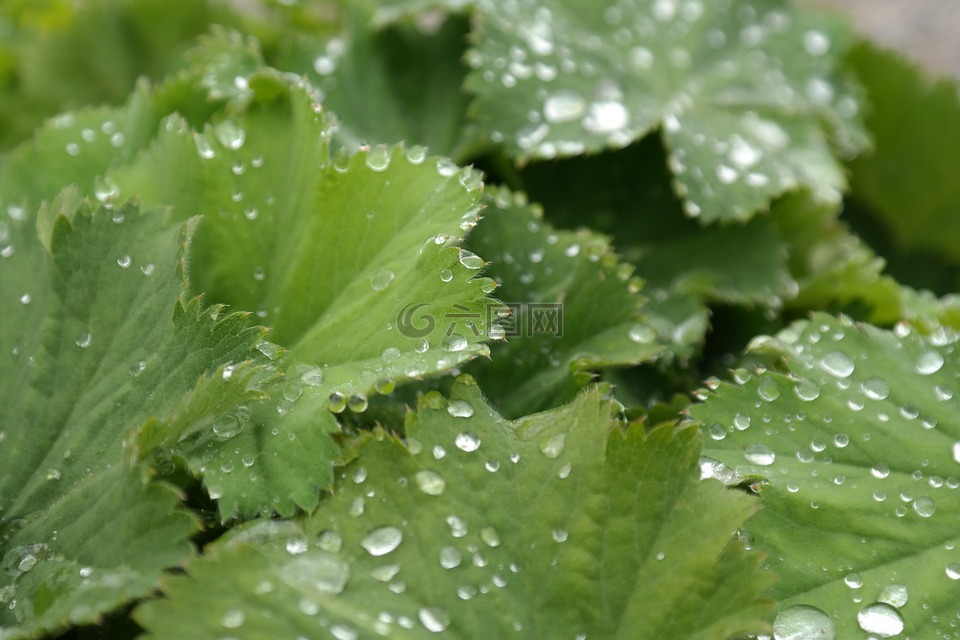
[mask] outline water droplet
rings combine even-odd
[[[773,627],[775,640],[834,640],[836,636],[834,624],[830,617],[824,612],[818,608],[806,605],[796,605],[783,610],[776,617]]]
[[[860,589],[863,585],[863,580],[861,575],[857,573],[851,573],[844,577],[844,582],[846,586],[852,589]]]
[[[830,41],[827,35],[819,31],[811,30],[803,34],[803,44],[804,48],[809,55],[818,57],[827,54],[830,48]]]
[[[960,563],[951,563],[945,567],[945,572],[948,577],[952,580],[960,580]]]
[[[403,535],[399,528],[389,526],[385,526],[373,530],[369,533],[361,540],[360,545],[372,556],[378,557],[383,556],[395,550],[403,542]]]
[[[467,526],[465,522],[457,516],[451,515],[446,518],[446,522],[450,526],[452,538],[461,538],[467,535]]]
[[[385,269],[379,271],[372,276],[371,277],[370,282],[371,286],[374,291],[382,291],[388,287],[395,278],[395,274],[390,270]]]
[[[935,513],[936,509],[935,502],[929,497],[925,496],[916,499],[913,503],[913,509],[918,515],[925,518],[930,517]]]
[[[242,147],[246,138],[246,133],[243,128],[238,126],[231,121],[227,120],[215,125],[214,130],[218,140],[226,149],[236,150]]]
[[[384,145],[377,145],[368,151],[365,161],[366,165],[372,170],[376,172],[382,172],[387,170],[390,164],[391,158],[390,151],[388,147]]]
[[[582,123],[584,128],[588,133],[596,135],[604,135],[613,133],[626,127],[629,122],[629,113],[624,105],[618,101],[605,100],[591,103],[589,110]]]
[[[481,268],[485,265],[483,259],[471,252],[464,249],[459,249],[459,262],[465,267],[472,270],[476,270]]]
[[[555,124],[569,122],[580,119],[586,113],[586,101],[579,93],[564,89],[551,95],[544,101],[543,114],[547,122]]]
[[[940,370],[944,363],[944,358],[939,352],[933,351],[926,351],[920,355],[916,364],[916,371],[921,375],[930,375]]]
[[[305,553],[308,549],[308,544],[307,539],[303,536],[292,536],[286,541],[285,548],[290,555],[299,555]]]
[[[454,417],[463,418],[470,418],[474,413],[474,409],[472,405],[463,400],[453,400],[448,404],[447,409],[448,414]]]
[[[450,625],[450,616],[446,611],[437,607],[425,607],[419,609],[418,616],[421,622],[426,629],[431,632],[438,633],[443,631]]]
[[[563,529],[553,529],[551,536],[554,541],[558,543],[564,542],[568,539],[569,535],[567,531]]]
[[[362,393],[357,393],[350,396],[347,402],[347,405],[350,411],[354,413],[363,413],[368,407],[368,400],[366,395]]]
[[[333,391],[328,398],[328,407],[331,412],[340,414],[346,409],[347,403],[347,399],[345,395],[338,391]]]
[[[848,377],[853,373],[855,366],[853,361],[844,351],[833,351],[825,355],[820,362],[820,366],[828,373],[838,378],[844,378]]]
[[[888,604],[878,602],[869,605],[860,610],[857,616],[859,626],[865,631],[883,638],[893,637],[900,634],[904,628],[904,622],[897,610]]]
[[[727,429],[723,425],[718,423],[714,423],[709,427],[708,432],[712,440],[719,441],[725,439],[727,433]]]
[[[558,433],[543,439],[540,443],[540,448],[543,454],[549,459],[555,459],[559,457],[564,450],[566,438],[566,433]]]
[[[461,450],[465,452],[473,452],[477,450],[481,443],[479,436],[471,432],[461,432],[455,438],[455,445]]]
[[[886,587],[882,590],[878,599],[879,601],[890,605],[896,608],[901,608],[908,602],[909,596],[907,587],[902,585],[894,584]]]
[[[224,627],[230,629],[240,628],[245,620],[245,614],[243,610],[239,608],[230,608],[220,617],[220,624]]]
[[[212,428],[214,434],[220,439],[225,440],[234,437],[242,431],[242,426],[237,416],[232,414],[227,414],[217,418],[214,422]]]
[[[451,270],[447,269],[440,270],[440,277],[441,281],[446,282],[450,282],[453,278],[453,274]]]
[[[654,62],[654,54],[646,47],[637,46],[632,48],[629,53],[629,58],[632,65],[639,70],[643,70],[651,68]]]
[[[22,572],[28,572],[32,570],[36,565],[38,561],[37,557],[32,554],[25,554],[20,560],[17,566],[18,570]]]
[[[654,329],[648,325],[637,323],[628,330],[628,338],[633,342],[640,344],[645,344],[652,343],[656,338],[656,333]]]
[[[415,482],[421,491],[427,495],[436,496],[442,495],[445,489],[445,481],[442,476],[435,472],[430,470],[421,470],[414,475]]]
[[[453,352],[457,352],[465,350],[469,344],[467,340],[464,336],[454,333],[445,337],[441,345],[445,351]]]
[[[744,454],[746,459],[750,462],[757,465],[764,466],[772,465],[775,461],[776,455],[770,447],[762,444],[754,444],[747,447]]]
[[[820,395],[820,388],[815,382],[806,378],[804,378],[797,381],[794,386],[795,395],[800,399],[804,401],[812,401],[817,399]]]
[[[748,415],[741,413],[737,413],[733,419],[733,425],[737,430],[742,431],[748,429],[751,423],[751,419]]]
[[[75,342],[78,347],[83,348],[87,348],[91,345],[92,341],[92,334],[89,332],[82,332]]]
[[[459,168],[453,161],[447,158],[439,158],[436,163],[436,167],[439,175],[443,177],[452,177],[458,172]]]
[[[767,377],[761,380],[758,386],[757,391],[758,396],[765,401],[771,402],[779,398],[781,391],[779,384],[772,378]]]
[[[337,623],[330,626],[330,634],[337,640],[357,640],[360,634],[354,629],[343,623]]]
[[[414,165],[419,165],[425,160],[427,152],[427,148],[420,145],[413,145],[406,149],[405,154],[408,161]]]
[[[445,569],[451,569],[460,565],[462,561],[462,555],[455,547],[444,547],[440,550],[439,559],[441,567]]]
[[[862,382],[860,388],[863,395],[872,400],[885,400],[889,395],[890,390],[888,385],[884,379],[876,376],[867,379]]]

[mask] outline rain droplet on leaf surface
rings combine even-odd
[[[836,636],[835,627],[830,617],[824,612],[818,608],[806,605],[796,605],[783,610],[776,617],[773,627],[775,640],[834,640]]]
[[[905,624],[903,618],[895,608],[886,603],[876,602],[865,607],[858,612],[857,618],[860,628],[869,633],[874,634],[882,638],[890,638],[898,635],[904,630]]]
[[[371,555],[377,557],[385,555],[395,550],[403,542],[403,534],[398,528],[391,526],[385,526],[373,530],[364,537],[359,544]]]

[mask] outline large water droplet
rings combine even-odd
[[[930,375],[940,370],[944,363],[944,357],[938,352],[932,351],[926,351],[919,356],[916,365],[916,371],[921,375]]]
[[[400,545],[403,540],[403,534],[398,528],[391,526],[385,526],[373,530],[364,537],[359,544],[371,555],[377,557],[385,555],[395,550]]]
[[[372,170],[378,172],[386,171],[390,164],[391,157],[389,148],[384,145],[378,145],[368,151],[365,161],[367,166]]]
[[[239,608],[230,608],[220,617],[220,624],[225,628],[232,629],[239,628],[245,622],[245,614],[243,610]]]
[[[925,518],[930,517],[936,512],[936,506],[932,498],[925,496],[916,499],[913,503],[913,509],[918,515]]]
[[[587,114],[583,120],[583,127],[589,133],[596,135],[604,135],[616,132],[626,127],[629,122],[629,113],[624,105],[618,101],[605,100],[592,103]]]
[[[242,426],[237,416],[230,414],[218,417],[214,422],[212,428],[213,432],[219,439],[226,440],[235,436],[242,431]]]
[[[907,587],[902,585],[894,584],[886,587],[882,590],[878,599],[881,603],[886,603],[896,608],[901,608],[908,602],[909,596]]]
[[[829,353],[824,356],[820,362],[820,366],[828,373],[838,378],[844,378],[848,377],[853,373],[855,366],[853,361],[845,352],[837,350]]]
[[[477,450],[481,443],[479,436],[471,432],[461,432],[455,438],[455,445],[464,452],[472,452]]]
[[[761,380],[758,386],[757,391],[758,396],[765,401],[771,402],[779,398],[781,392],[780,385],[772,378],[767,377]]]
[[[421,622],[428,631],[436,633],[444,631],[450,625],[450,617],[448,613],[442,609],[435,607],[419,608],[418,615]]]
[[[544,439],[540,443],[540,449],[547,458],[551,459],[555,459],[560,456],[564,449],[566,438],[566,433],[559,433]]]
[[[834,640],[836,636],[834,624],[830,617],[824,612],[818,608],[806,605],[796,605],[783,610],[776,617],[773,627],[775,640]]]
[[[483,259],[471,252],[464,249],[459,249],[459,262],[465,267],[472,270],[476,270],[481,268],[485,265]]]
[[[371,288],[375,291],[382,291],[390,285],[396,276],[391,270],[383,269],[372,275],[370,280]]]
[[[246,137],[245,130],[231,121],[227,120],[217,124],[214,129],[217,138],[224,147],[228,149],[235,150],[240,149],[244,144]]]
[[[467,339],[461,334],[453,333],[443,339],[441,346],[445,351],[454,352],[464,351],[468,345]]]
[[[582,117],[586,111],[586,101],[580,94],[570,90],[561,90],[548,97],[544,103],[543,112],[546,121],[555,124],[568,122],[576,120]]]
[[[427,495],[436,496],[442,495],[445,489],[445,481],[442,476],[435,472],[430,470],[421,470],[414,475],[415,482],[421,491]]]
[[[463,418],[470,418],[474,413],[474,409],[472,405],[466,401],[462,400],[453,400],[448,404],[447,409],[448,414],[454,417]]]
[[[744,454],[746,459],[751,463],[762,466],[767,466],[772,465],[775,461],[776,456],[773,450],[768,446],[761,444],[754,444],[747,447]]]
[[[905,624],[897,610],[888,604],[877,602],[864,607],[858,614],[857,618],[860,627],[865,631],[883,638],[893,637],[900,634],[904,630]]]
[[[445,569],[451,569],[460,565],[462,561],[462,555],[455,547],[444,547],[440,550],[439,559],[441,567]]]
[[[888,385],[884,379],[876,376],[873,376],[863,381],[860,388],[863,395],[872,400],[885,400],[889,395],[890,390]]]

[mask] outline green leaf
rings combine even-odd
[[[684,217],[679,200],[671,193],[660,141],[652,137],[627,149],[594,157],[574,158],[528,165],[520,175],[532,199],[542,202],[547,218],[565,226],[577,226],[587,214],[593,227],[611,236],[626,260],[636,265],[636,274],[644,279],[648,304],[644,310],[650,323],[656,327],[669,352],[682,361],[693,357],[704,340],[709,321],[706,303],[723,303],[778,308],[797,291],[786,262],[786,246],[778,237],[769,216],[760,216],[744,224],[703,226]]]
[[[875,139],[874,151],[852,163],[851,198],[865,205],[890,236],[895,248],[902,250],[920,250],[947,257],[955,264],[960,263],[960,248],[952,239],[960,236],[960,218],[955,214],[960,206],[960,186],[953,177],[960,158],[960,152],[952,142],[960,135],[960,108],[956,82],[946,79],[930,83],[918,67],[897,54],[881,50],[863,42],[848,56],[849,64],[864,84],[871,107],[865,120]]]
[[[656,333],[641,317],[640,281],[631,278],[633,270],[629,264],[619,262],[604,236],[588,231],[556,231],[542,220],[542,209],[527,205],[521,197],[504,189],[490,194],[483,220],[467,239],[469,248],[490,260],[489,275],[499,282],[498,297],[506,302],[513,314],[502,327],[506,343],[493,348],[491,361],[478,360],[471,369],[500,412],[512,418],[533,410],[540,410],[568,402],[594,375],[590,372],[609,367],[633,365],[652,360],[663,351]]]
[[[429,637],[440,630],[455,638],[525,636],[550,638],[577,635],[607,638],[724,638],[765,628],[758,618],[769,606],[756,595],[769,580],[757,572],[757,560],[731,537],[755,504],[750,497],[698,480],[699,439],[695,430],[664,427],[645,436],[643,428],[611,425],[611,406],[593,389],[565,407],[508,423],[486,406],[472,379],[460,378],[449,401],[430,393],[407,424],[408,446],[384,435],[362,447],[359,458],[344,470],[336,491],[314,515],[292,522],[260,522],[241,529],[189,568],[189,577],[173,577],[163,586],[167,598],[139,608],[136,619],[155,637],[206,638],[223,632],[240,639],[269,634],[348,637]],[[201,610],[195,606],[198,597],[210,604]]]
[[[289,53],[277,63],[278,67],[307,75],[322,92],[324,108],[337,114],[340,126],[334,136],[334,143],[355,150],[365,144],[404,142],[428,146],[432,153],[458,157],[463,151],[468,97],[461,89],[467,71],[460,62],[464,52],[468,23],[462,16],[434,16],[434,22],[418,25],[407,22],[393,24],[381,30],[371,30],[367,13],[355,9],[350,16],[346,32],[322,42],[312,38],[298,38]]]
[[[142,213],[132,204],[109,209],[72,208],[69,195],[39,216],[47,239],[38,237],[33,218],[0,222],[0,350],[7,360],[0,390],[0,541],[5,566],[0,623],[8,637],[27,637],[97,620],[104,613],[152,590],[161,571],[189,555],[188,538],[197,527],[192,516],[174,510],[179,500],[168,488],[144,483],[141,469],[125,464],[123,435],[152,419],[169,415],[200,375],[223,364],[248,360],[261,333],[236,315],[217,321],[202,312],[197,301],[181,303],[183,250],[192,225],[170,225],[156,211]]]
[[[581,154],[625,146],[661,127],[677,192],[683,196],[686,214],[704,220],[746,220],[781,193],[805,185],[821,199],[837,202],[846,184],[842,169],[832,155],[833,144],[852,154],[864,147],[864,137],[855,119],[859,106],[851,87],[836,76],[836,58],[849,46],[845,25],[789,9],[787,3],[738,0],[709,3],[668,0],[638,0],[627,5],[605,2],[601,7],[563,0],[503,5],[486,0],[477,3],[476,44],[467,59],[472,68],[466,85],[477,97],[471,108],[480,126],[521,160]]]
[[[783,369],[739,377],[740,385],[721,384],[705,403],[689,409],[710,437],[703,454],[726,465],[726,472],[710,464],[711,475],[734,472],[740,476],[763,476],[760,488],[764,508],[746,524],[756,547],[769,554],[771,568],[782,577],[770,593],[781,601],[781,618],[813,616],[812,610],[793,608],[801,605],[820,609],[838,638],[859,637],[866,631],[889,638],[900,628],[904,637],[935,637],[952,634],[950,623],[960,612],[953,591],[960,574],[960,560],[955,549],[960,426],[955,391],[960,372],[956,332],[942,328],[926,340],[902,325],[895,334],[820,314],[787,329],[775,339],[757,340],[753,351],[780,358]]]
[[[180,121],[171,117],[153,147],[135,162],[107,176],[122,194],[139,194],[145,204],[172,206],[174,216],[206,214],[192,246],[191,277],[193,287],[213,301],[252,311],[271,327],[270,340],[289,349],[292,359],[322,368],[322,382],[309,395],[334,393],[344,397],[372,393],[383,380],[403,381],[445,371],[485,351],[487,295],[494,283],[476,276],[484,261],[455,245],[476,220],[482,184],[477,171],[459,168],[444,158],[426,157],[423,147],[380,147],[328,160],[327,145],[332,130],[307,84],[290,87],[285,78],[269,69],[250,77],[254,97],[245,106],[237,105],[201,134],[192,132]],[[465,314],[468,319],[459,322],[454,314]]]
[[[927,332],[942,324],[960,328],[960,298],[953,296],[937,298],[927,291],[916,291],[897,282],[886,271],[885,260],[879,257],[840,220],[836,206],[816,204],[804,191],[780,198],[773,206],[772,215],[789,257],[790,272],[797,281],[797,296],[786,301],[786,308],[801,313],[813,309],[844,312],[874,324],[891,326],[904,319]]]

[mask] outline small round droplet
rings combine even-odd
[[[366,395],[362,393],[357,393],[350,396],[347,402],[347,405],[350,411],[354,413],[363,413],[368,407],[368,400]]]
[[[890,391],[889,386],[883,378],[873,376],[863,381],[860,387],[861,393],[866,397],[873,400],[885,400],[889,395]]]
[[[384,145],[378,145],[368,151],[365,162],[370,169],[376,172],[381,172],[385,171],[389,168],[391,157],[389,148]]]
[[[794,388],[795,395],[800,399],[807,402],[815,400],[820,396],[820,388],[815,382],[807,378],[803,378],[795,383]]]
[[[440,550],[439,559],[441,567],[445,569],[452,569],[460,565],[462,561],[462,555],[455,547],[444,547]]]
[[[779,398],[781,392],[780,385],[772,378],[765,378],[760,381],[757,390],[758,396],[765,401],[771,402]]]
[[[945,571],[948,578],[955,581],[960,580],[960,563],[951,563],[946,566]]]
[[[92,334],[89,332],[82,332],[75,342],[78,347],[83,348],[87,348],[91,345],[92,341]]]
[[[369,533],[361,540],[360,545],[372,556],[378,557],[383,556],[395,550],[403,542],[403,534],[398,528],[390,526],[385,526],[373,530]]]
[[[632,326],[628,332],[628,338],[633,342],[640,344],[645,344],[652,343],[656,338],[656,332],[651,326],[638,323]]]
[[[465,350],[468,346],[468,340],[461,334],[454,333],[444,338],[441,344],[442,348],[446,351],[453,352],[459,352]]]
[[[931,497],[924,496],[916,499],[912,504],[914,511],[920,516],[926,518],[931,517],[936,512],[936,506]]]
[[[232,438],[242,431],[242,426],[237,416],[232,414],[228,414],[218,417],[214,422],[212,428],[214,434],[220,439],[224,440]]]

